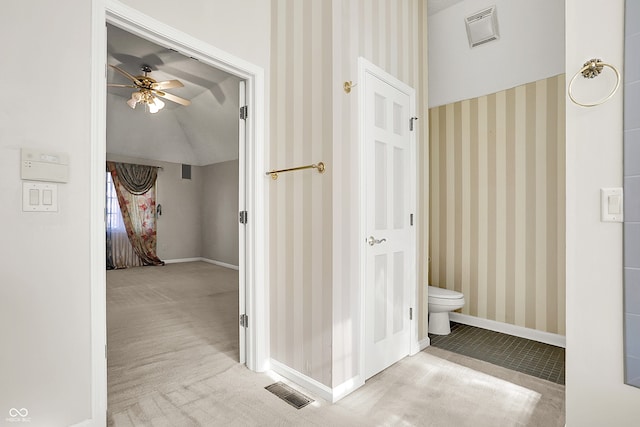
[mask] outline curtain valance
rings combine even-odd
[[[158,167],[125,163],[109,162],[113,164],[121,183],[130,194],[139,195],[144,194],[152,188],[157,178]]]
[[[156,252],[155,190],[155,182],[157,174],[157,167],[107,162],[107,166],[111,175],[128,237],[135,252],[145,265],[164,265],[164,262],[159,259]],[[125,182],[123,175],[127,176],[126,180],[134,186],[132,191]],[[150,186],[145,189],[146,185]]]

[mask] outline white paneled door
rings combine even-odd
[[[416,180],[414,131],[410,130],[413,113],[414,90],[381,71],[373,72],[364,72],[361,99],[362,115],[363,182],[364,235],[361,242],[364,247],[363,267],[364,285],[364,367],[365,379],[371,377],[409,354],[411,347],[411,328],[416,275],[415,270],[415,236],[414,217]]]

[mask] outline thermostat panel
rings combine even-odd
[[[21,179],[25,180],[55,182],[60,182],[64,183],[68,182],[69,176],[69,166],[68,155],[63,153],[47,153],[35,150],[27,149],[21,149]]]

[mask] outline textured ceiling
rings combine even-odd
[[[150,76],[159,81],[174,79],[180,80],[185,87],[166,90],[167,92],[191,100],[191,105],[183,106],[164,99],[166,107],[155,114],[149,114],[140,104],[133,110],[126,103],[134,89],[109,87],[107,97],[107,153],[149,159],[197,165],[206,165],[238,158],[238,138],[239,78],[131,34],[112,25],[107,25],[107,62],[135,75],[142,74],[140,69],[143,64],[151,66]],[[107,79],[108,83],[129,84],[127,78],[109,68]]]

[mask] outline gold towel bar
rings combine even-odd
[[[313,168],[317,169],[319,173],[323,173],[325,170],[325,166],[323,162],[318,162],[320,163],[303,166],[285,169],[275,170],[269,171],[271,172],[266,172],[266,175],[270,175],[273,180],[275,180],[278,178],[278,174],[283,172],[287,172],[300,170]]]

